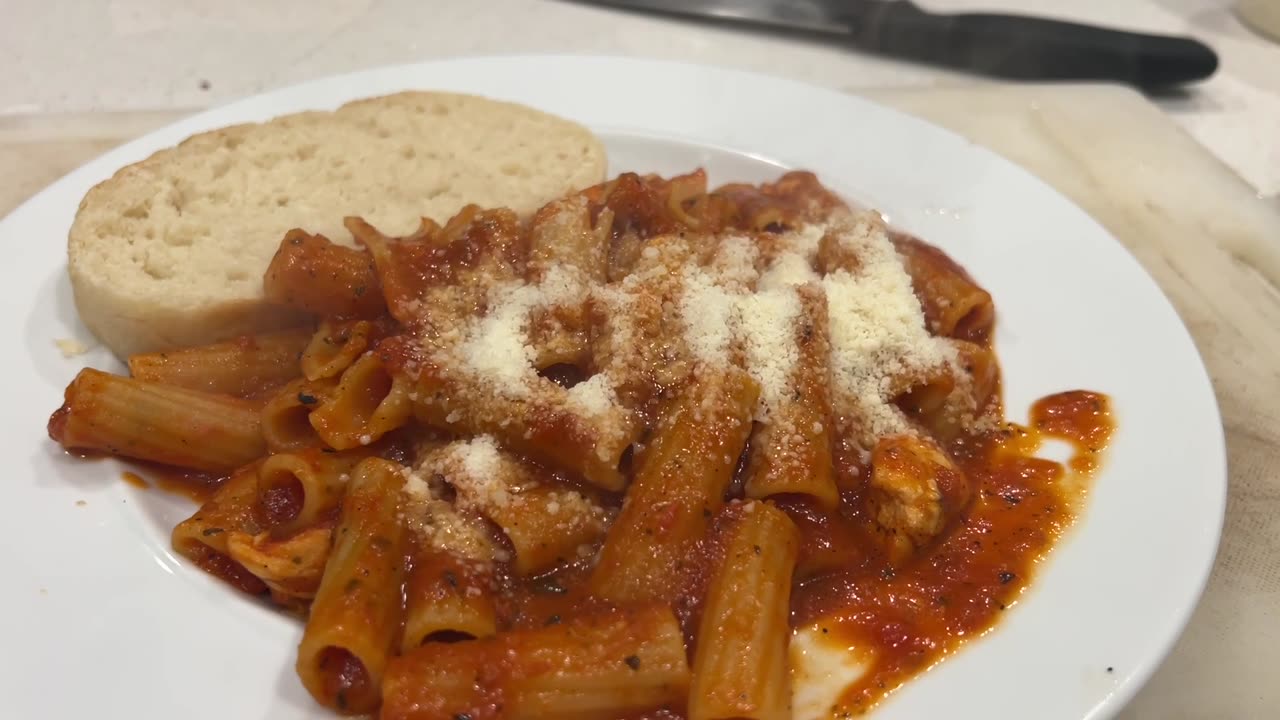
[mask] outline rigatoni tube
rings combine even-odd
[[[710,583],[698,631],[688,715],[689,720],[784,720],[790,719],[790,670],[788,662],[790,591],[800,540],[797,528],[784,512],[765,502],[752,501],[741,507],[741,514],[729,531],[724,558]]]
[[[346,713],[366,713],[378,708],[383,671],[399,633],[403,609],[401,590],[404,576],[405,530],[401,516],[403,478],[401,465],[377,458],[369,458],[356,467],[345,497],[332,551],[310,612],[298,653],[296,669],[305,687],[319,703]]]
[[[393,660],[386,672],[381,720],[453,720],[465,716],[530,720],[562,717],[574,720],[610,720],[663,707],[680,707],[688,690],[689,674],[682,636],[672,610],[662,603],[590,614],[541,628],[505,633],[486,639],[452,643],[429,643]]]
[[[252,461],[267,453],[257,410],[251,403],[232,397],[121,377],[88,368],[81,371],[66,390],[64,405],[49,419],[50,436],[68,449],[94,450],[186,468],[211,471],[229,471]]]
[[[696,542],[705,535],[711,518],[722,507],[724,494],[751,429],[760,387],[742,371],[731,369],[719,374],[708,374],[696,381],[673,412],[663,419],[643,457],[619,515],[608,532],[590,585],[595,594],[616,602],[635,602],[656,599],[673,600],[681,581],[681,570]]]
[[[282,384],[300,376],[298,357],[312,336],[310,330],[291,330],[281,332],[246,336],[210,345],[160,352],[132,355],[127,363],[133,378],[208,392],[228,394],[245,397]]]

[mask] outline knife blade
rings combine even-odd
[[[1044,18],[996,13],[932,13],[906,0],[584,0],[589,3],[639,11],[846,36],[855,48],[872,53],[1005,79],[1034,80],[1114,81],[1149,89],[1174,86],[1209,78],[1217,70],[1218,57],[1211,48],[1193,38],[1139,33]]]

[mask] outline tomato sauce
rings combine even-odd
[[[776,496],[769,500],[788,513],[802,536],[790,605],[792,628],[819,628],[823,637],[868,659],[865,673],[842,694],[831,714],[846,717],[867,712],[902,684],[994,626],[1028,586],[1041,559],[1077,518],[1090,476],[1098,467],[1115,426],[1107,397],[1080,389],[1046,397],[1034,403],[1027,426],[1005,424],[940,442],[963,473],[966,491],[946,509],[955,512],[948,526],[907,560],[887,558],[865,498],[869,462],[849,438],[838,438],[834,453],[841,500],[831,511],[804,497]],[[424,297],[424,289],[471,280],[487,271],[516,274],[528,253],[528,240],[513,213],[467,208],[444,228],[428,223],[413,238],[389,243],[392,262],[382,276],[387,295],[403,302]],[[768,235],[807,217],[827,217],[841,202],[807,173],[793,173],[769,191],[729,185],[694,205],[680,200],[679,211],[705,227],[740,226]],[[500,562],[495,570],[496,604],[502,630],[548,627],[609,605],[589,592],[593,561],[583,558],[542,576],[522,579]],[[724,556],[722,538],[741,507],[731,503],[719,512],[719,501],[741,498],[748,450],[743,449],[728,492],[700,517],[708,531],[680,557],[662,590],[681,623],[689,656],[694,657],[705,589]],[[611,211],[609,274],[634,262],[642,238],[681,229],[651,181],[629,174],[586,192],[594,221],[606,207]],[[376,691],[375,679],[354,654],[333,646],[322,653],[319,664],[326,683],[320,694],[345,711]],[[427,377],[444,372],[426,352],[423,337],[392,333],[388,319],[375,347],[388,372]],[[136,487],[156,486],[205,503],[227,478],[141,463],[150,483],[131,471],[123,479]],[[200,567],[250,594],[266,594],[267,585],[229,557],[201,544],[186,555]],[[540,448],[590,447],[594,441],[585,427],[534,417],[518,418],[532,429],[524,437]],[[289,484],[262,494],[255,501],[256,522],[270,527],[292,521],[302,505],[301,486]],[[989,346],[993,311],[989,299],[976,314],[962,318],[957,333],[978,346]],[[971,285],[972,279],[944,253],[904,235],[894,241],[923,251],[917,256]],[[417,429],[389,436],[378,455],[408,464]],[[636,414],[650,427],[669,397],[656,387],[637,404]],[[996,361],[992,357],[986,374],[964,366],[990,384],[990,404],[980,416],[1001,417]],[[567,365],[547,369],[543,375],[568,388],[587,377],[578,367]],[[666,533],[681,508],[654,503],[654,534]],[[1073,455],[1062,463],[1037,456],[1045,440],[1067,442]],[[63,441],[69,412],[64,406],[49,419],[49,435]],[[671,720],[681,717],[682,707],[666,707],[630,717]],[[416,409],[455,402],[438,387],[432,400],[420,399]],[[623,496],[584,489],[595,499],[616,509]],[[623,457],[624,474],[645,458],[640,449]],[[902,408],[909,416],[923,412],[906,397]]]
[[[233,587],[245,593],[256,596],[265,594],[268,589],[264,582],[241,565],[224,554],[202,547],[186,555],[198,567],[204,571],[226,582]]]
[[[136,460],[130,460],[135,470],[122,472],[122,479],[128,484],[140,489],[146,489],[153,487],[187,498],[198,504],[207,502],[228,477],[222,474],[183,469],[165,465]]]
[[[906,566],[895,569],[872,553],[849,559],[852,564],[801,582],[792,595],[793,626],[819,625],[830,641],[867,652],[872,659],[869,669],[842,697],[836,716],[863,714],[895,688],[958,648],[966,640],[986,633],[1017,600],[1035,572],[1039,560],[1075,519],[1086,483],[1068,482],[1095,469],[1114,427],[1105,395],[1077,390],[1043,398],[1033,406],[1029,428],[1014,425],[956,442],[951,454],[977,487],[975,500],[950,531]],[[823,520],[825,524],[800,523],[808,545],[823,546],[822,536],[838,531],[845,535],[844,545],[864,531],[866,520],[852,513]],[[1051,438],[1069,443],[1075,452],[1066,465],[1034,456],[1042,440]]]
[[[350,706],[359,702],[358,698],[366,698],[374,692],[372,680],[363,664],[347,650],[335,647],[324,648],[320,656],[319,665],[324,683],[323,696],[334,698],[335,705],[339,711],[347,711]]]

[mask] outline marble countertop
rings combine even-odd
[[[966,75],[861,55],[836,41],[805,39],[622,12],[561,0],[282,0],[266,4],[250,0],[110,0],[88,3],[77,0],[5,0],[0,10],[0,63],[8,70],[0,81],[0,115],[106,111],[195,109],[316,77],[363,68],[456,55],[568,52],[638,55],[701,62],[766,72],[854,92],[864,88],[949,86],[980,81]],[[1012,10],[1156,32],[1187,33],[1205,40],[1219,52],[1223,64],[1217,76],[1185,92],[1154,98],[1177,122],[1264,195],[1280,194],[1280,46],[1245,27],[1232,13],[1230,0],[1076,0],[922,0],[921,4],[935,10]]]

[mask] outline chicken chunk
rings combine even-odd
[[[906,435],[882,438],[873,450],[867,501],[887,556],[894,565],[902,564],[940,533],[955,514],[967,503],[970,493],[969,483],[964,474],[946,454],[930,440]]]

